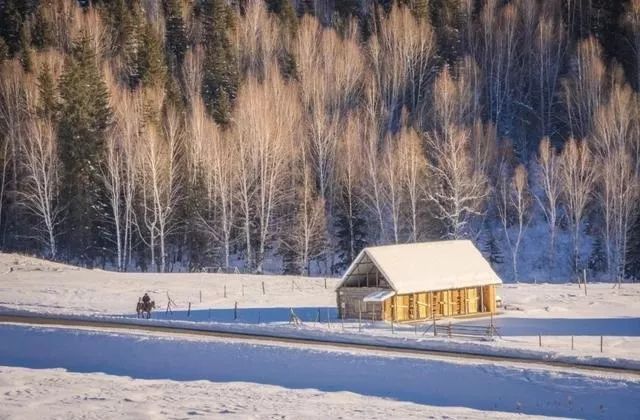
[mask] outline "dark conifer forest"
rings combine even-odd
[[[570,280],[581,274],[609,281],[630,281],[640,277],[640,0],[327,0],[0,0],[0,248],[81,265],[123,271],[170,271],[235,270],[331,275],[340,273],[364,246],[448,239],[471,239],[506,280]]]

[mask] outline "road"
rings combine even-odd
[[[623,374],[628,377],[640,377],[640,369],[617,367],[607,367],[591,365],[586,360],[579,363],[571,363],[553,360],[542,360],[529,358],[525,355],[501,356],[478,354],[456,351],[426,350],[406,347],[401,344],[395,345],[369,344],[323,340],[312,338],[303,338],[281,337],[267,333],[261,334],[208,330],[178,326],[164,326],[148,324],[143,320],[135,324],[103,320],[75,319],[68,317],[49,317],[34,315],[0,315],[0,323],[5,323],[42,326],[50,326],[97,329],[102,330],[126,330],[136,332],[144,332],[168,334],[175,336],[199,336],[246,341],[247,342],[284,345],[291,344],[310,347],[349,350],[361,350],[394,354],[399,355],[410,355],[437,358],[441,360],[499,363],[517,364],[526,367],[550,368],[591,373]]]

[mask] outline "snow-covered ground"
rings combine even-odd
[[[53,328],[30,328],[0,324],[0,364],[12,368],[0,368],[0,417],[40,418],[39,414],[65,418],[96,409],[115,414],[145,414],[148,418],[218,416],[228,411],[238,417],[312,417],[315,410],[330,417],[398,417],[451,416],[455,418],[510,417],[516,413],[587,418],[640,418],[640,385],[637,377],[606,377],[508,364],[475,363],[335,351],[191,339],[178,340],[151,334],[113,333]],[[338,279],[222,274],[160,274],[120,273],[81,269],[16,255],[0,254],[0,312],[26,311],[38,314],[114,318],[131,323],[137,298],[147,291],[159,306],[151,323],[169,323],[227,330],[263,331],[281,335],[406,344],[414,347],[480,351],[495,354],[525,354],[560,360],[593,360],[608,364],[640,364],[640,284],[624,284],[620,290],[609,284],[588,284],[588,293],[574,284],[507,284],[499,291],[505,305],[501,314],[493,318],[503,338],[487,341],[422,335],[430,324],[394,325],[379,323],[336,320],[334,288]],[[288,324],[291,310],[304,322],[300,327]],[[487,326],[487,318],[453,321]],[[193,401],[182,402],[180,393],[194,393]],[[46,391],[51,383],[60,383],[60,392]],[[174,304],[170,313],[165,312],[169,297]],[[49,395],[26,403],[30,395]],[[96,383],[87,391],[86,383]],[[604,338],[601,354],[600,337]]]
[[[349,392],[323,392],[309,389],[293,390],[278,386],[236,382],[223,383],[206,381],[139,380],[128,377],[100,374],[80,374],[58,369],[36,369],[0,367],[0,417],[30,420],[84,418],[131,419],[197,418],[251,419],[317,419],[338,418],[361,419],[422,419],[427,418],[485,419],[489,414],[492,419],[514,419],[514,413],[487,412],[455,407],[435,407],[374,397],[368,397]],[[535,418],[532,416],[520,415],[516,418]]]
[[[302,320],[306,327],[333,334],[342,333],[343,327],[336,319],[334,288],[338,279],[232,274],[177,273],[170,274],[115,273],[98,270],[86,270],[11,254],[0,254],[0,308],[49,314],[86,315],[132,315],[139,296],[147,290],[160,308],[154,316],[161,319],[216,323],[287,325],[292,309]],[[589,356],[640,360],[640,284],[625,284],[619,289],[607,283],[587,284],[587,294],[575,284],[504,284],[500,292],[505,306],[494,320],[503,339],[479,344],[484,346],[552,352],[567,356]],[[393,333],[388,323],[372,323],[365,320],[360,329],[357,322],[344,322],[344,331],[368,335],[396,337],[408,340],[423,339],[429,335],[422,334],[430,325],[395,325]],[[489,319],[480,319],[453,321],[487,326]],[[169,296],[176,305],[170,314],[165,314]]]
[[[327,398],[341,406],[345,391],[374,399],[373,406],[383,398],[428,406],[423,413],[447,414],[454,417],[468,415],[473,417],[476,413],[456,408],[489,411],[485,416],[494,417],[494,412],[585,418],[638,418],[640,414],[640,377],[621,374],[583,374],[564,369],[551,370],[510,364],[447,360],[416,355],[396,356],[381,353],[273,344],[251,344],[241,341],[199,337],[178,339],[162,335],[93,331],[62,328],[29,327],[7,324],[0,326],[0,364],[12,367],[24,367],[44,369],[63,368],[76,373],[102,372],[107,374],[141,379],[182,381],[182,388],[188,388],[192,381],[207,380],[244,389],[238,395],[226,394],[226,399],[215,402],[215,393],[211,397],[211,405],[232,409],[246,406],[250,401],[261,410],[269,410],[275,403],[259,404],[275,391],[274,386],[294,390],[291,396],[279,395],[295,412],[295,399],[299,405],[305,390],[315,389],[321,400]],[[10,389],[0,399],[0,413],[15,394],[30,394],[36,401],[36,391],[23,389],[3,379],[4,386]],[[55,393],[58,409],[63,401],[56,391],[55,378],[60,376],[45,370],[39,379],[51,382],[49,394]],[[99,404],[102,398],[101,385],[93,385],[82,393],[94,404]],[[354,396],[349,396],[345,402],[348,410],[359,409],[368,416],[368,407],[365,400],[359,408],[348,400]],[[187,400],[172,409],[197,410],[198,402],[192,403]],[[404,418],[403,411],[410,415],[413,405],[402,406],[395,418]],[[260,384],[253,399],[250,385],[237,385],[238,382]],[[121,400],[117,404],[102,402],[113,409],[128,402]],[[118,386],[120,379],[104,385],[111,389]],[[173,401],[180,401],[180,396],[169,393]],[[220,393],[221,386],[215,385],[210,388]],[[343,417],[351,417],[351,411],[345,411]],[[64,381],[74,381],[72,375]],[[298,411],[300,417],[306,417],[303,412]],[[386,406],[391,412],[393,403]]]

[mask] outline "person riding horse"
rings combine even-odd
[[[147,319],[151,317],[151,310],[155,308],[155,304],[146,292],[143,297],[139,299],[136,307],[136,311],[139,318],[142,317]]]

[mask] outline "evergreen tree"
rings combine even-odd
[[[43,3],[37,9],[34,14],[32,22],[33,22],[32,37],[32,42],[35,47],[39,49],[44,49],[50,46],[54,45],[54,40],[53,29],[50,22],[47,21],[43,13]]]
[[[484,243],[482,248],[482,252],[487,260],[490,262],[491,266],[495,269],[496,265],[503,263],[504,257],[491,228],[486,228],[486,233]]]
[[[38,113],[43,118],[52,120],[56,120],[56,115],[58,107],[58,101],[56,88],[51,71],[48,64],[45,61],[38,76],[38,86],[40,98]]]
[[[640,279],[640,216],[638,216],[630,232],[629,237],[627,253],[627,262],[626,273],[628,276],[637,280]]]
[[[4,38],[0,37],[0,64],[5,60],[9,58],[10,54],[9,48]]]
[[[228,34],[233,28],[234,23],[232,10],[224,0],[204,0],[201,7],[203,32],[203,41],[205,49],[205,56],[202,95],[207,108],[216,121],[221,124],[227,124],[230,118],[232,103],[235,99],[239,82],[236,61]]]
[[[363,216],[364,210],[358,200],[353,200],[352,203],[353,208],[350,217],[349,212],[341,210],[337,211],[334,224],[335,228],[335,235],[337,240],[338,260],[332,268],[332,272],[340,272],[347,268],[356,257],[360,251],[366,247],[368,243],[367,238],[367,232],[368,228],[366,219]]]
[[[73,47],[72,56],[61,78],[60,89],[60,102],[59,144],[60,156],[63,166],[63,177],[61,197],[66,206],[64,233],[65,237],[62,243],[67,244],[69,254],[89,263],[94,261],[103,245],[102,224],[104,220],[104,191],[98,175],[105,133],[111,118],[108,92],[99,69],[95,53],[92,49],[88,34],[83,32]]]
[[[163,86],[166,78],[166,68],[163,53],[162,45],[151,24],[146,24],[141,37],[141,46],[138,65],[138,73],[143,84],[147,86],[158,85]]]
[[[267,7],[270,12],[276,14],[279,18],[282,25],[292,37],[297,32],[298,22],[297,16],[290,0],[266,0]]]
[[[165,40],[167,56],[167,60],[172,71],[174,72],[181,67],[188,47],[188,41],[186,32],[184,19],[182,15],[181,4],[180,0],[164,0],[163,5],[166,25]]]
[[[26,72],[31,72],[33,68],[33,64],[31,46],[31,39],[29,31],[27,27],[23,25],[22,29],[20,33],[20,61],[23,67]]]

